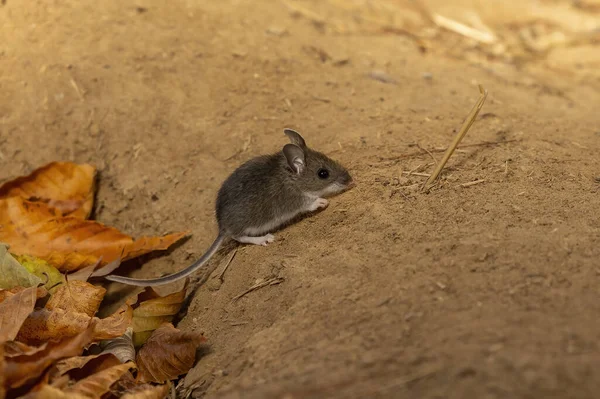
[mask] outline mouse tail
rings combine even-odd
[[[226,233],[221,232],[207,251],[196,261],[193,264],[182,270],[173,274],[153,279],[137,279],[114,275],[105,276],[105,279],[111,281],[136,286],[156,286],[171,283],[179,280],[188,276],[204,265],[219,249],[226,238]]]

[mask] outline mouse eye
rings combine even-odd
[[[320,168],[317,173],[319,178],[323,179],[327,179],[329,176],[329,171],[326,169]]]

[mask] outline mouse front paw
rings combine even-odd
[[[316,198],[309,206],[308,210],[312,212],[317,210],[326,208],[330,202],[326,199],[322,198]]]

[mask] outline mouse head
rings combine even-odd
[[[305,142],[301,135],[295,131],[290,129],[285,129],[284,132],[291,140],[291,144],[286,144],[283,148],[283,153],[299,187],[302,191],[318,197],[325,197],[334,195],[342,192],[352,186],[353,182],[352,178],[346,169],[340,164],[323,154],[307,147]]]

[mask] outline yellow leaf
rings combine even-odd
[[[87,164],[77,164],[69,162],[53,162],[45,166],[39,168],[30,174],[5,183],[0,188],[0,198],[5,198],[17,196],[27,200],[37,200],[48,203],[52,207],[57,209],[64,215],[68,214],[81,219],[87,219],[93,207],[95,184],[95,168]]]
[[[134,333],[133,340],[136,347],[141,346],[150,335],[149,333],[166,323],[170,323],[179,311],[185,298],[186,286],[182,290],[163,297],[159,296],[152,288],[148,288],[138,296],[138,306],[133,309],[133,320],[132,324]]]
[[[16,255],[15,259],[31,273],[41,279],[42,282],[47,281],[43,286],[52,293],[61,284],[65,282],[64,275],[58,271],[59,270],[42,259],[27,255]]]
[[[11,255],[8,251],[8,245],[0,242],[0,289],[10,289],[16,287],[30,287],[39,285],[42,281],[40,278],[32,274]]]
[[[94,221],[83,220],[73,217],[62,217],[44,203],[26,201],[19,197],[0,199],[0,223],[4,228],[0,230],[0,239],[10,244],[12,253],[32,255],[45,260],[62,271],[71,271],[95,264],[101,259],[100,265],[104,265],[117,259],[126,260],[157,250],[164,250],[187,234],[183,233],[172,234],[161,237],[145,237],[135,240],[115,229]]]

